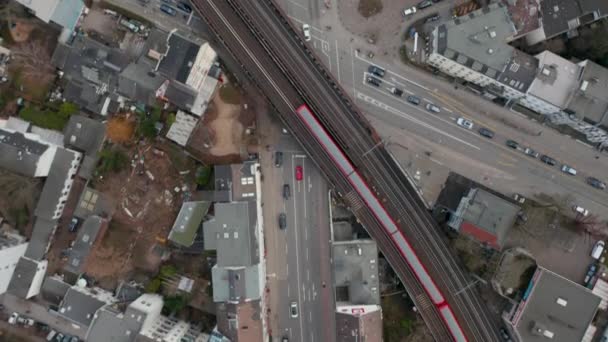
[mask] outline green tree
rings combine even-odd
[[[165,265],[161,267],[160,270],[159,274],[161,278],[166,278],[174,276],[176,273],[177,275],[177,269],[172,265]]]
[[[147,293],[158,293],[160,289],[162,283],[161,279],[157,277],[157,278],[152,279],[146,286],[145,291]]]
[[[171,127],[171,126],[176,120],[176,114],[174,113],[170,113],[167,118],[165,123],[166,125],[166,127]]]
[[[204,165],[197,168],[196,173],[195,180],[196,184],[203,187],[209,184],[210,178],[211,180],[212,169],[210,165]]]
[[[178,296],[166,297],[166,299],[165,297],[163,310],[167,316],[175,313],[177,313],[183,309],[187,304],[187,300],[184,296],[176,295]]]
[[[139,129],[138,127],[139,134],[146,138],[151,139],[156,137],[157,133],[155,125],[160,119],[161,115],[161,111],[160,107],[154,107],[149,114],[141,113],[139,117]]]
[[[125,168],[128,164],[129,160],[128,156],[121,150],[116,148],[109,147],[105,147],[99,154],[100,158],[100,163],[98,169],[98,173],[105,174],[110,172],[115,173],[119,172]]]

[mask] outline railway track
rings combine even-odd
[[[468,338],[475,341],[490,341],[498,339],[494,329],[485,316],[486,312],[473,293],[464,292],[457,296],[450,295],[467,286],[469,280],[462,272],[456,261],[449,253],[436,226],[395,163],[385,149],[381,147],[368,154],[369,149],[379,141],[376,134],[342,89],[315,56],[303,43],[280,11],[272,1],[233,1],[195,0],[194,4],[210,27],[237,61],[243,66],[251,80],[264,90],[269,101],[281,115],[283,120],[340,194],[350,200],[357,216],[368,229],[414,299],[436,340],[441,341],[449,340],[449,333],[428,296],[370,210],[363,206],[344,176],[335,170],[332,160],[293,113],[295,108],[302,103],[307,103],[337,143],[346,153],[391,213],[433,277],[446,296]],[[299,49],[304,53],[293,53]]]

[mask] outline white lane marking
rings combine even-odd
[[[386,70],[389,73],[407,82],[417,86],[418,87],[430,92],[431,90],[427,87],[420,84],[416,82],[406,78],[392,71],[384,66],[377,64],[379,63],[373,62],[373,63],[365,58],[359,56],[359,54],[356,54],[356,57],[362,61],[369,64],[374,64],[379,66]]]
[[[287,297],[290,297],[290,286],[288,281]]]
[[[411,95],[414,95],[414,92],[408,91],[410,90],[405,89],[406,85],[398,81],[393,77],[389,78],[396,84],[402,86],[403,88],[402,90],[407,93]]]
[[[298,288],[301,283],[300,271],[299,262],[299,252],[298,231],[297,208],[296,201],[297,203],[296,196],[294,196],[293,206],[294,208],[294,217],[296,218],[294,221],[294,230],[296,246],[296,271],[298,286]],[[300,336],[302,340],[303,337],[303,323],[301,318],[299,318],[300,332]],[[295,169],[293,164],[293,160],[294,156],[292,156],[292,166],[291,164],[292,179],[295,179]],[[301,303],[302,301],[299,288],[297,292],[298,296],[298,303]],[[301,290],[304,291],[303,285]]]
[[[481,150],[479,147],[443,131],[409,115],[383,103],[361,92],[358,92],[357,97],[363,100],[387,111],[393,114],[408,120],[419,125],[443,135],[461,143],[477,150]],[[437,117],[437,119],[445,122],[449,122],[441,118]],[[377,91],[379,91],[378,89],[372,88]]]
[[[307,281],[310,281],[310,271],[311,270],[307,269]]]
[[[309,311],[309,322],[312,322],[312,311]],[[312,334],[311,336],[311,340],[313,338]]]
[[[434,104],[434,102],[426,98],[423,98],[423,100],[431,104]]]
[[[339,64],[340,54],[338,46],[338,42],[339,41],[335,40],[336,54],[337,75],[339,83],[341,83],[340,66]]]
[[[429,158],[431,161],[442,166],[444,165],[443,163],[433,158]]]
[[[446,107],[442,107],[442,109],[446,111],[447,112],[452,113],[454,112],[450,109]]]
[[[308,262],[309,259],[309,249],[307,249],[306,252],[306,258]]]
[[[355,78],[354,55],[352,45],[350,46],[351,64],[352,83],[353,85],[353,98],[356,104],[356,98]]]
[[[306,11],[309,10],[304,6],[302,5],[297,2],[292,0],[288,0],[288,2]]]
[[[289,276],[289,263],[286,263],[286,276]]]

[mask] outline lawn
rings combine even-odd
[[[49,108],[43,109],[34,105],[27,106],[20,111],[19,116],[23,119],[30,122],[34,125],[44,128],[62,131],[69,120],[70,116],[78,112],[78,108],[74,103],[64,102],[57,109]]]

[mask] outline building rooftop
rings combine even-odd
[[[522,36],[540,27],[540,5],[538,0],[501,0],[507,7],[508,11],[517,31],[517,36]]]
[[[103,123],[86,117],[81,115],[72,115],[64,129],[64,145],[72,149],[83,152],[85,154],[91,156],[96,156],[102,145],[105,137],[106,127]]]
[[[179,108],[187,111],[191,111],[196,100],[197,92],[192,88],[186,85],[173,80],[168,82],[168,84],[162,96],[166,100],[174,104]]]
[[[213,302],[223,302],[236,303],[249,300],[256,300],[261,298],[262,292],[260,285],[260,277],[264,276],[261,272],[259,263],[255,265],[246,267],[220,267],[216,265],[212,268]]]
[[[177,111],[175,122],[171,126],[167,133],[166,137],[181,146],[186,146],[191,134],[199,120],[199,119],[184,112],[180,110]]]
[[[75,169],[73,164],[81,162],[81,154],[77,152],[61,148],[57,148],[55,155],[51,164],[50,170],[45,182],[38,202],[34,212],[36,216],[49,220],[58,218],[58,210],[62,211],[64,206],[60,202],[61,197],[68,194],[64,194],[66,187],[66,182],[71,182],[71,173]]]
[[[67,292],[59,308],[58,313],[62,316],[84,327],[88,327],[92,321],[96,312],[102,307],[108,303],[94,296],[72,287]]]
[[[167,81],[167,78],[155,71],[155,62],[142,58],[136,62],[129,64],[125,68],[120,74],[118,78],[118,87],[117,92],[134,101],[146,105],[153,105],[156,100],[156,93],[163,83]]]
[[[36,294],[42,286],[43,277],[46,272],[47,261],[38,261],[32,260],[24,256],[19,259],[10,281],[7,291],[16,296],[23,299],[27,299]]]
[[[603,17],[608,16],[608,2],[604,0],[577,0],[580,6],[583,13],[597,12],[599,17]]]
[[[79,229],[77,237],[73,246],[69,254],[68,260],[64,267],[66,271],[76,275],[80,275],[85,271],[86,261],[96,241],[103,235],[105,226],[107,221],[98,216],[89,216],[82,224]]]
[[[565,108],[571,96],[578,84],[581,71],[581,67],[547,50],[535,56],[539,61],[539,73],[529,89],[529,94],[544,100],[560,108]]]
[[[217,250],[217,265],[222,267],[239,266],[250,266],[258,263],[260,258],[258,248],[256,202],[232,202],[228,203],[214,203],[214,218],[208,221],[204,222],[204,232],[205,250]]]
[[[183,247],[191,247],[202,224],[204,218],[207,214],[211,205],[211,202],[201,201],[195,202],[184,202],[169,234],[169,240]]]
[[[456,18],[437,27],[435,33],[437,37],[437,52],[445,57],[520,91],[525,93],[534,78],[537,62],[530,56],[519,52],[507,43],[513,39],[517,32],[516,28],[509,15],[508,8],[501,3],[493,3],[488,6],[473,12],[466,16]]]
[[[581,9],[577,0],[544,0],[540,2],[541,8],[541,14],[543,30],[547,39],[576,27],[578,26],[577,22],[577,18],[582,15]]]
[[[458,230],[462,233],[472,235],[480,241],[488,244],[497,249],[501,249],[508,231],[514,224],[521,208],[514,204],[486,191],[476,188],[471,188],[467,196],[463,197],[457,209],[455,214],[451,216],[449,223],[450,227]]]
[[[51,21],[56,23],[65,28],[71,31],[74,30],[83,11],[85,6],[83,0],[61,0],[57,5],[51,17]],[[50,1],[48,0],[41,0],[44,1]]]
[[[358,305],[354,306],[338,306],[336,310],[336,342],[371,342],[382,341],[383,330],[382,319],[382,313],[380,305]]]
[[[145,319],[146,314],[132,308],[128,307],[125,313],[111,306],[106,306],[97,311],[91,324],[86,336],[86,341],[93,342],[104,342],[108,341],[117,342],[134,342],[139,332]]]
[[[336,302],[343,302],[362,305],[367,304],[380,304],[380,290],[379,285],[377,260],[378,252],[376,243],[372,240],[354,240],[352,241],[346,241],[334,242],[332,246],[333,264],[333,272],[334,284],[336,291]]]
[[[523,298],[511,318],[511,322],[522,341],[531,342],[538,342],[551,340],[556,341],[580,341],[595,315],[601,299],[586,288],[548,270],[538,267]]]
[[[47,301],[55,305],[59,305],[65,296],[67,292],[71,286],[60,278],[55,276],[50,276],[45,278],[41,289],[42,297]]]
[[[578,116],[584,118],[593,124],[599,123],[604,125],[608,125],[608,68],[605,68],[589,60],[586,60],[578,64],[582,67],[582,72],[578,86],[575,90],[570,102],[567,104],[567,108]]]
[[[263,341],[263,333],[262,316],[260,300],[242,303],[236,304],[218,303],[216,307],[217,321],[217,328],[219,332],[233,342]]]
[[[74,216],[85,219],[91,215],[96,215],[104,217],[108,217],[112,216],[114,210],[112,201],[103,193],[88,187],[84,189],[81,195],[77,206],[74,212]]]
[[[50,242],[51,236],[57,225],[57,220],[48,220],[40,217],[36,217],[35,219],[31,237],[26,251],[25,256],[34,260],[43,260],[46,254],[47,248]]]
[[[190,41],[176,33],[171,33],[168,38],[168,50],[162,59],[158,66],[158,70],[170,79],[174,79],[185,84],[187,80],[200,48],[200,45]]]
[[[118,81],[119,75],[130,63],[130,58],[120,50],[108,47],[90,38],[78,34],[71,45],[59,44],[55,50],[51,59],[53,65],[64,72],[65,89],[63,94],[65,98],[76,103],[82,108],[96,114],[107,115],[108,110],[117,99],[116,91],[119,85]]]
[[[52,158],[55,151],[48,145],[36,140],[31,139],[22,133],[0,129],[0,167],[16,173],[31,177],[35,177],[39,174],[38,169],[40,158],[46,153],[47,157],[42,159],[42,163],[49,163]],[[50,166],[42,167],[48,170]],[[45,177],[45,174],[40,175]]]

